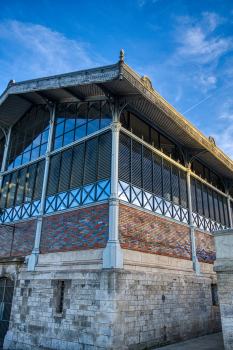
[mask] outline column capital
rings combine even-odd
[[[113,132],[119,132],[121,128],[121,123],[119,122],[112,122],[110,125],[111,128]]]

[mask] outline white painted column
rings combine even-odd
[[[229,190],[227,190],[227,204],[228,210],[229,224],[230,228],[232,228],[232,221],[231,212],[230,201]]]
[[[112,135],[112,144],[111,167],[111,192],[109,202],[109,239],[103,253],[103,268],[118,268],[123,269],[123,251],[120,246],[118,235],[119,225],[118,226],[119,216],[119,210],[118,187],[118,175],[119,153],[119,133],[121,126],[120,122],[115,121],[111,123]]]
[[[49,173],[50,159],[50,154],[52,147],[52,139],[54,126],[56,105],[55,103],[52,112],[51,110],[50,125],[49,137],[48,139],[47,150],[45,154],[45,168],[43,182],[41,200],[39,215],[38,214],[37,221],[36,234],[34,246],[33,250],[29,258],[28,263],[28,271],[34,271],[37,263],[39,252],[40,243],[42,228],[42,223],[45,205],[46,199],[46,194],[48,178]]]
[[[191,237],[191,238],[192,258],[194,271],[195,271],[197,276],[200,276],[201,274],[200,268],[200,264],[196,255],[195,233],[193,222],[192,209],[191,193],[190,178],[191,171],[190,168],[187,172],[187,187],[188,201],[189,217],[189,221]]]
[[[7,135],[6,140],[4,147],[4,151],[2,163],[0,177],[0,191],[2,187],[3,175],[4,171],[5,171],[8,152],[9,148],[11,133],[12,127],[10,127]]]

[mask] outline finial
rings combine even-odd
[[[11,80],[10,81],[7,86],[7,88],[10,88],[15,82],[15,80],[13,79]]]
[[[120,53],[120,57],[119,55],[120,61],[122,61],[124,60],[124,50],[121,50]]]

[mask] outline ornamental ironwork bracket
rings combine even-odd
[[[184,155],[185,165],[188,169],[189,168],[194,160],[195,159],[201,155],[208,152],[209,151],[205,149],[189,148],[182,148],[182,152]]]
[[[41,91],[35,91],[35,93],[41,97],[45,102],[47,105],[50,111],[52,108],[53,110],[54,104],[56,101],[55,99],[48,95],[48,94]]]

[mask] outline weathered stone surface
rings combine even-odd
[[[45,256],[46,263],[43,269],[43,263],[37,267],[35,272],[27,272],[25,264],[20,267],[15,287],[10,328],[5,338],[4,349],[28,349],[105,350],[109,349],[116,350],[144,349],[146,347],[155,347],[215,332],[220,330],[220,314],[212,306],[211,287],[213,272],[207,269],[200,278],[196,276],[189,261],[161,256],[152,260],[146,257],[146,253],[125,251],[124,255],[127,261],[131,261],[141,267],[140,271],[129,269],[132,265],[126,264],[127,270],[110,269],[82,270],[74,259],[69,266],[65,258],[66,271],[61,263],[56,266],[51,262],[51,270],[49,266],[49,260]],[[57,313],[57,303],[59,298],[58,287],[58,280],[65,281],[63,311]]]

